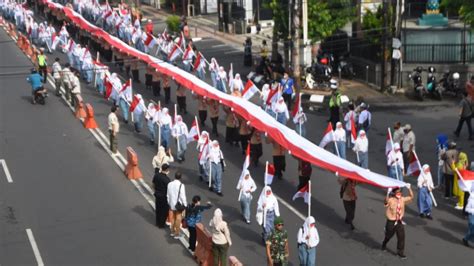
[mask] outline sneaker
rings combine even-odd
[[[175,234],[174,233],[170,233],[170,237],[175,237]]]
[[[251,223],[250,220],[246,220],[246,223],[249,224]]]
[[[461,210],[464,208],[462,206],[456,205],[455,208],[457,210]]]
[[[350,227],[350,228],[352,231],[355,230],[355,227],[351,222]]]
[[[469,247],[469,245],[468,240],[467,240],[464,238],[462,238],[462,240],[463,244],[467,247]]]
[[[433,218],[431,214],[427,214],[429,215],[426,215],[426,218],[430,220],[433,220]]]
[[[212,187],[211,188],[210,186],[209,191],[213,192],[214,191]]]
[[[400,252],[398,255],[400,259],[405,260],[408,258],[403,254],[400,254]]]
[[[421,217],[419,218],[426,218],[426,215],[423,213],[422,212],[419,216]]]
[[[221,197],[223,197],[223,193],[221,192],[217,192],[217,195]]]
[[[386,245],[382,245],[381,249],[382,251],[386,251]]]
[[[175,235],[173,238],[177,240],[181,238],[181,235]]]

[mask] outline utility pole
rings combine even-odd
[[[382,92],[385,90],[386,80],[386,57],[387,39],[388,17],[387,19],[388,12],[388,8],[387,1],[389,0],[383,0],[383,27],[382,42],[382,46],[381,67],[381,74],[380,78],[381,82],[380,88]]]
[[[300,72],[300,55],[299,51],[300,47],[300,30],[301,22],[300,24],[301,9],[300,0],[294,0],[294,6],[293,27],[295,32],[294,34],[293,41],[292,54],[293,76],[296,83],[297,84],[296,89],[299,94],[299,92],[301,87]]]
[[[308,0],[302,0],[302,9],[303,35],[303,48],[304,46],[303,55],[303,63],[305,67],[306,67],[311,64],[311,49],[310,44],[308,38]]]

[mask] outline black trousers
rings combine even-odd
[[[146,89],[151,89],[153,84],[152,79],[152,75],[150,74],[145,74],[145,81]]]
[[[207,110],[200,110],[198,111],[199,117],[199,118],[201,126],[203,126],[204,127],[206,119],[207,119]],[[203,130],[202,128],[201,130]]]
[[[285,155],[280,155],[278,156],[273,156],[273,160],[275,171],[275,176],[278,178],[282,178],[283,174],[282,172],[284,172],[286,168],[286,164]]]
[[[305,186],[308,182],[310,179],[310,177],[308,176],[301,176],[300,174],[299,179],[299,183],[297,189],[298,190],[299,190]]]
[[[291,107],[292,101],[291,96],[293,95],[284,93],[282,95],[284,99],[285,103],[286,102],[288,109],[288,110],[292,110]]]
[[[189,249],[194,252],[195,251],[196,243],[196,228],[194,227],[188,226],[189,236]]]
[[[186,96],[177,96],[177,104],[179,112],[183,114],[183,113],[185,114],[187,113],[186,104]]]
[[[47,83],[47,66],[39,66],[38,69],[39,74],[43,77],[43,83]]]
[[[210,120],[211,118],[212,128],[212,132],[216,137],[218,134],[217,126],[218,118],[219,117],[211,117]]]
[[[352,224],[353,221],[355,216],[356,202],[355,200],[349,201],[343,200],[343,203],[346,214],[345,221],[345,223],[350,224]]]
[[[473,136],[472,131],[471,120],[471,116],[467,117],[460,117],[459,120],[458,125],[455,131],[455,134],[458,135],[459,135],[462,129],[464,122],[466,122],[468,128],[469,138],[471,138]]]
[[[228,143],[233,144],[237,142],[238,140],[238,128],[226,127],[226,131],[225,142]]]
[[[404,226],[400,220],[395,226],[395,221],[387,220],[385,228],[385,237],[382,244],[385,248],[386,245],[393,236],[395,233],[397,237],[397,250],[398,254],[403,255],[404,255],[405,234]]]
[[[152,84],[152,91],[154,96],[156,97],[161,95],[161,82],[159,81],[153,81]]]
[[[139,77],[139,70],[135,69],[134,69],[130,72],[132,72],[132,77],[133,81],[138,83],[140,82]]]
[[[257,165],[260,157],[261,157],[263,153],[262,150],[262,145],[261,143],[259,144],[250,144],[250,153],[251,161],[255,164],[253,165]]]
[[[248,142],[250,138],[250,134],[246,135],[240,135],[240,138],[241,146],[243,154],[245,154],[248,144]]]
[[[165,96],[165,104],[168,104],[170,100],[170,87],[168,86],[163,88]]]
[[[444,174],[445,186],[445,197],[452,197],[453,195],[453,191],[452,193],[454,180],[454,175],[450,174]]]
[[[463,210],[463,214],[464,216],[468,216],[468,213],[465,211],[467,203],[468,203],[468,200],[470,196],[470,193],[468,192],[464,192],[464,201]]]
[[[160,228],[164,228],[166,225],[166,220],[168,215],[169,207],[166,196],[160,196],[156,197],[155,195],[156,216],[156,225]]]

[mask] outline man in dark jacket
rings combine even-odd
[[[167,216],[168,216],[169,208],[167,200],[167,191],[168,183],[170,183],[170,179],[167,175],[169,172],[169,165],[164,163],[161,167],[161,172],[155,174],[153,180],[154,187],[155,193],[154,192],[155,198],[156,225],[160,228],[165,228]]]

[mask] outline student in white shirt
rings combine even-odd
[[[358,162],[359,166],[363,168],[368,169],[368,145],[369,145],[365,130],[360,130],[359,133],[358,137],[355,142],[353,149],[354,152],[356,152]]]
[[[316,247],[319,243],[320,240],[318,231],[315,225],[315,220],[313,216],[310,216],[305,219],[304,225],[299,229],[297,236],[298,250],[298,255],[301,266],[312,266],[316,265]]]
[[[171,226],[171,235],[177,240],[180,236],[180,232],[182,216],[183,210],[179,210],[179,205],[186,207],[187,202],[185,188],[184,184],[181,181],[182,174],[180,172],[176,172],[175,176],[175,180],[169,183],[167,187],[167,198],[168,204],[173,214],[173,223]]]
[[[217,140],[213,140],[211,144],[210,149],[209,147],[208,159],[210,162],[211,167],[210,172],[212,180],[212,188],[210,188],[210,190],[216,192],[218,196],[223,196],[222,189],[222,182],[223,164],[222,162],[224,158],[218,142]]]
[[[338,149],[340,159],[341,158],[346,159],[346,133],[341,122],[337,122],[336,124],[336,128],[334,131],[334,136],[336,144]]]
[[[403,176],[405,171],[404,166],[404,162],[403,155],[400,150],[400,144],[396,143],[395,142],[393,150],[390,151],[387,156],[387,167],[389,170],[389,177],[403,181]]]
[[[240,190],[239,195],[242,213],[245,220],[247,224],[250,224],[250,207],[252,199],[252,194],[257,188],[256,184],[255,183],[248,170],[244,170],[243,177],[239,182],[236,189]]]
[[[172,136],[177,139],[177,158],[178,162],[181,162],[185,160],[184,156],[187,148],[187,142],[188,128],[186,124],[182,121],[182,116],[178,115],[177,114],[175,124],[173,127],[172,132]]]
[[[265,186],[262,191],[259,197],[257,204],[257,213],[256,217],[258,224],[262,226],[263,230],[262,236],[265,242],[274,229],[274,222],[275,218],[280,216],[279,206],[278,202],[276,198],[273,194],[272,190],[270,186]]]

